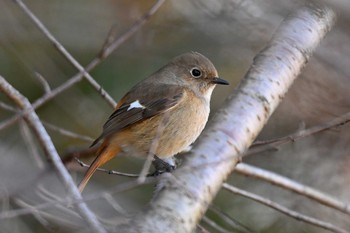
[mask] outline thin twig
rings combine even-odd
[[[127,177],[136,178],[140,176],[137,174],[135,174],[120,172],[112,170],[109,170],[101,168],[97,168],[96,170],[102,172],[115,175]],[[87,168],[91,167],[90,166],[86,164],[77,158],[74,158],[80,166]]]
[[[72,178],[64,166],[62,162],[50,137],[46,131],[39,118],[33,109],[29,101],[7,82],[4,78],[0,76],[0,90],[3,92],[12,100],[23,110],[28,113],[25,117],[26,120],[38,139],[47,157],[49,158],[59,177],[64,184],[64,185],[74,199],[82,201],[75,205],[80,214],[87,224],[96,232],[104,233],[106,232],[103,228],[98,221],[96,217],[82,200],[81,195],[74,182]]]
[[[160,7],[165,1],[166,0],[157,0],[147,13],[145,14],[140,18],[125,32],[118,38],[110,43],[107,42],[111,41],[110,36],[108,36],[105,45],[100,53],[100,58],[104,58],[108,56],[117,48],[127,40],[145,24],[150,18]]]
[[[229,216],[225,213],[223,212],[217,207],[213,205],[210,205],[209,208],[212,211],[220,217],[220,219],[224,221],[232,227],[235,231],[235,232],[248,233],[252,233],[253,231],[247,228],[249,227],[245,226],[241,223]]]
[[[38,72],[34,72],[34,76],[36,79],[41,85],[45,93],[49,93],[51,90],[51,88],[49,84],[43,76]]]
[[[330,223],[311,217],[307,216],[295,211],[289,209],[279,204],[268,199],[262,197],[253,193],[248,192],[244,190],[239,189],[230,185],[224,182],[223,187],[223,188],[233,193],[250,199],[260,203],[276,210],[288,216],[296,219],[296,220],[311,224],[311,225],[319,227],[333,232],[340,233],[349,233],[349,232]]]
[[[13,112],[17,112],[17,109],[5,103],[1,102],[0,103],[0,108],[1,108],[8,111]]]
[[[71,162],[76,158],[88,158],[93,156],[96,155],[98,148],[99,147],[87,147],[89,148],[80,149],[76,150],[76,149],[69,151],[68,151],[62,159],[63,163],[66,165],[67,165]]]
[[[203,233],[210,233],[208,230],[201,225],[199,224],[197,224],[197,226],[198,230],[199,230]]]
[[[234,171],[247,176],[253,177],[267,181],[273,184],[302,195],[314,201],[316,201],[322,204],[340,211],[347,214],[350,214],[350,204],[342,202],[328,195],[308,186],[306,186],[295,181],[272,172],[250,165],[243,163],[239,163],[236,167]]]
[[[94,139],[88,136],[79,134],[76,133],[62,128],[52,124],[45,121],[42,121],[42,122],[47,128],[60,134],[74,139],[77,139],[91,143]]]
[[[108,202],[109,205],[117,211],[117,212],[123,214],[121,215],[126,215],[128,214],[126,210],[120,205],[117,202],[113,197],[111,194],[106,192],[106,193],[103,194],[104,199]]]
[[[278,146],[289,142],[293,142],[298,139],[312,135],[337,127],[342,126],[350,122],[350,112],[347,112],[341,116],[333,119],[323,124],[311,127],[307,129],[301,130],[295,133],[282,137],[279,138],[255,142],[252,147],[248,152],[248,154],[256,153],[255,150],[261,152],[260,147],[265,146],[271,147],[272,146]]]
[[[44,163],[42,159],[39,154],[38,149],[33,139],[34,139],[29,129],[24,120],[21,120],[19,125],[20,127],[20,131],[22,135],[23,140],[26,146],[31,153],[30,153],[34,159],[34,160],[38,166],[38,167],[42,169],[44,167]]]
[[[163,117],[160,123],[157,128],[156,135],[152,141],[148,154],[138,178],[138,182],[143,183],[145,180],[150,169],[154,155],[156,155],[156,148],[157,150],[159,144],[159,140],[163,133],[165,129],[166,124],[169,119],[169,112],[166,112]]]
[[[229,233],[232,231],[229,231],[222,227],[212,220],[206,216],[203,216],[202,221],[204,222],[213,228],[217,231],[221,233]]]

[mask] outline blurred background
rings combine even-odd
[[[90,73],[99,84],[117,101],[134,84],[149,75],[175,56],[188,51],[198,51],[211,59],[219,71],[220,76],[230,81],[231,85],[227,87],[217,86],[212,101],[212,115],[244,75],[256,54],[266,45],[281,22],[294,10],[308,2],[299,0],[168,0],[146,24]],[[261,134],[258,139],[268,139],[284,136],[306,127],[321,124],[349,111],[350,97],[350,2],[346,0],[335,0],[328,4],[339,14],[337,24],[321,43],[305,68]],[[100,51],[112,26],[116,35],[121,35],[155,3],[149,0],[139,1],[117,0],[94,1],[90,0],[61,1],[27,0],[26,4],[71,54],[85,67]],[[32,102],[44,95],[44,89],[36,76],[40,73],[53,90],[78,72],[55,48],[13,1],[5,0],[0,2],[0,74]],[[320,190],[346,202],[350,201],[350,185],[349,128],[345,125],[282,146],[276,151],[257,154],[244,158],[244,162],[278,173]],[[65,197],[65,190],[53,171],[42,173],[45,161],[42,151],[30,145],[39,145],[24,123],[20,121],[0,131],[0,188],[2,213],[12,209],[21,208],[60,200]],[[94,138],[100,134],[103,124],[113,110],[107,103],[84,79],[36,110],[43,121],[79,134]],[[274,210],[249,200],[221,191],[213,203],[219,209],[248,228],[250,232],[324,232],[319,229],[283,215]],[[350,231],[350,220],[349,216],[319,205],[293,193],[252,178],[234,174],[229,179],[229,183],[271,199],[289,208],[333,223]],[[0,219],[0,232],[85,232],[78,223],[80,217],[71,211],[68,205],[51,205],[33,214]],[[119,221],[123,221],[122,215],[137,212],[148,203],[154,188],[152,184],[93,200],[88,203],[109,230]],[[132,179],[97,172],[85,190],[84,196],[111,191],[114,186]],[[48,128],[49,133],[62,158],[70,150],[89,147],[89,140],[72,139]],[[120,157],[107,164],[105,168],[132,173],[137,173],[144,162],[137,159]],[[207,216],[231,232],[244,232],[227,225],[213,211],[208,211]],[[77,164],[72,164],[72,175],[77,182],[81,179],[84,169]],[[13,112],[0,108],[0,123],[13,116]],[[0,102],[15,106],[1,92]],[[211,232],[221,232],[205,223],[201,224]]]

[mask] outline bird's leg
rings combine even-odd
[[[172,164],[161,159],[156,155],[154,155],[154,159],[153,159],[152,163],[156,171],[148,176],[157,176],[165,172],[171,172],[176,168],[175,163],[172,163]]]

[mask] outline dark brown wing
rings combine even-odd
[[[181,100],[183,96],[183,89],[177,86],[169,85],[158,85],[157,90],[147,88],[148,84],[143,87],[133,89],[122,98],[123,103],[115,110],[104,125],[102,134],[92,143],[91,147],[98,143],[101,139],[111,135],[131,125],[142,121],[158,114],[163,113],[178,104]]]

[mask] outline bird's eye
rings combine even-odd
[[[202,75],[201,71],[197,68],[193,68],[191,71],[191,75],[196,78],[200,77]]]

